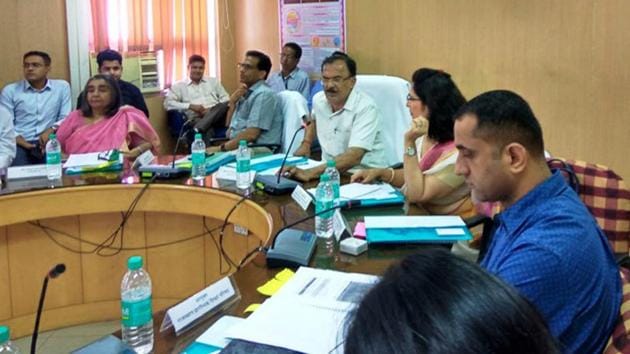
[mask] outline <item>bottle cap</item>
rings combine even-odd
[[[327,167],[336,167],[336,162],[333,158],[332,160],[328,160],[327,163]]]
[[[56,139],[56,133],[52,133],[49,135],[49,139]]]
[[[320,177],[320,182],[328,182],[330,179],[329,175],[327,174],[322,174]]]
[[[195,140],[199,139],[200,141],[202,138],[202,137],[201,133],[196,133],[194,137]]]
[[[10,339],[10,330],[8,326],[0,326],[0,344],[2,344],[6,342]]]
[[[239,142],[239,146],[247,146],[247,141],[245,140],[240,140]]]
[[[131,270],[136,270],[142,267],[143,263],[143,260],[141,256],[130,256],[128,260],[128,268]]]

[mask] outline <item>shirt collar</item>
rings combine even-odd
[[[187,79],[186,77],[186,85],[188,86],[192,84],[193,84],[193,82],[190,78],[189,76]],[[206,79],[206,78],[207,77],[202,77],[200,81],[200,83],[208,81]]]
[[[542,203],[549,198],[563,193],[565,188],[568,188],[563,175],[558,171],[554,171],[551,176],[531,190],[514,204],[499,214],[495,217],[499,222],[503,223],[508,230],[513,230],[517,228],[531,216],[532,212]]]
[[[336,112],[332,113],[331,118],[342,112],[347,110],[348,111],[352,112],[356,110],[357,109],[358,101],[358,94],[356,91],[356,86],[352,88],[352,89],[346,100],[345,104],[344,104],[343,108]],[[331,111],[332,111],[332,105],[327,101],[326,101]]]
[[[52,90],[51,80],[49,79],[47,79],[46,84],[41,90],[38,90],[32,87],[30,83],[26,80],[22,80],[24,81],[24,91],[28,91],[30,90],[36,92],[41,92],[47,90]]]
[[[287,77],[288,78],[293,78],[300,69],[296,65],[296,67],[292,72],[291,71]],[[284,79],[283,74],[282,76],[282,71],[280,71],[276,74],[282,79]]]

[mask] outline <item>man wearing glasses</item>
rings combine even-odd
[[[336,52],[324,60],[322,64],[322,76],[323,91],[316,94],[313,99],[311,122],[306,129],[305,136],[300,146],[293,155],[309,156],[312,142],[317,138],[321,146],[323,160],[335,160],[337,168],[340,172],[344,172],[354,167],[386,167],[384,152],[384,146],[381,134],[381,115],[372,99],[367,95],[355,89],[356,77],[356,62],[344,53]],[[306,170],[293,167],[286,170],[284,174],[301,181],[306,181],[317,179],[326,168],[326,164]]]
[[[30,51],[23,55],[23,67],[24,79],[7,85],[2,91],[0,98],[0,103],[3,107],[4,113],[9,115],[9,119],[13,121],[15,127],[16,153],[12,166],[17,166],[44,163],[45,145],[51,133],[55,131],[62,121],[71,111],[70,92],[70,86],[66,81],[48,79],[47,76],[51,66],[51,58],[47,53],[38,51]]]
[[[310,92],[310,82],[308,74],[303,70],[298,67],[299,62],[302,55],[302,49],[297,43],[289,42],[284,45],[280,56],[281,70],[278,72],[271,75],[267,81],[270,87],[276,92],[280,92],[286,90],[295,91],[301,94],[308,100]]]
[[[262,52],[251,50],[246,53],[244,62],[238,64],[240,76],[240,87],[230,96],[227,117],[229,128],[228,134],[229,140],[218,147],[209,147],[207,152],[236,150],[241,139],[251,143],[280,145],[282,136],[282,114],[280,106],[275,94],[265,82],[272,65],[269,57]]]

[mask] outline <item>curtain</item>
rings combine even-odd
[[[123,53],[143,51],[152,51],[163,50],[163,71],[162,76],[164,85],[168,87],[174,81],[181,79],[186,76],[187,58],[193,54],[199,54],[208,59],[209,52],[208,43],[208,13],[207,2],[212,0],[91,0],[91,17],[92,23],[90,43],[90,48],[94,53],[109,48]]]

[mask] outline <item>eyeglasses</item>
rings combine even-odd
[[[412,97],[409,93],[406,98],[409,101],[421,101],[421,99],[416,97]]]
[[[246,70],[250,70],[254,68],[254,66],[248,63],[238,63],[237,66],[239,69]]]
[[[343,77],[338,76],[336,77],[330,78],[326,78],[322,77],[321,80],[322,84],[326,85],[326,84],[330,83],[334,85],[338,85],[342,83],[342,82],[351,78],[353,77],[351,76],[347,77],[343,78]]]

